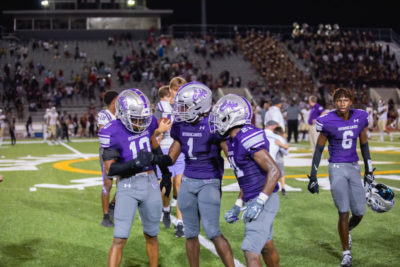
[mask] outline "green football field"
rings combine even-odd
[[[113,228],[105,228],[101,226],[102,213],[100,200],[101,188],[100,168],[97,156],[98,142],[94,141],[76,140],[65,145],[55,145],[51,146],[46,143],[32,142],[23,143],[18,140],[17,146],[11,146],[7,143],[0,147],[0,172],[5,179],[0,185],[0,266],[106,266],[109,248],[113,237]],[[337,231],[337,211],[333,204],[327,179],[327,168],[322,161],[320,169],[320,195],[312,195],[307,190],[307,182],[304,178],[309,171],[311,156],[308,143],[293,145],[291,153],[285,160],[286,183],[291,190],[284,196],[280,195],[280,208],[274,223],[274,241],[279,253],[281,266],[339,266],[341,259],[341,246]],[[352,233],[353,243],[352,253],[354,266],[400,266],[400,204],[397,203],[391,211],[381,214],[375,213],[368,208],[363,221]],[[393,188],[398,203],[400,192],[400,140],[396,138],[394,142],[379,143],[375,140],[370,141],[371,152],[376,170],[377,181],[387,184]],[[166,230],[160,222],[159,242],[160,246],[160,266],[188,266],[185,250],[185,238],[175,238],[173,227]],[[231,208],[237,196],[238,192],[223,192],[220,221],[222,232],[229,241],[235,257],[240,263],[246,264],[240,247],[243,236],[244,226],[242,220],[228,225],[223,218],[225,211]],[[125,249],[121,266],[148,266],[140,220],[136,217],[131,234]],[[221,261],[206,246],[201,246],[200,259],[200,266],[222,266]],[[231,170],[227,169],[224,174],[223,187],[237,182]],[[327,160],[327,148],[323,157]]]

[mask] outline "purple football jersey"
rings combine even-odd
[[[309,125],[313,125],[313,120],[317,119],[324,110],[324,109],[320,104],[316,103],[315,104],[311,109],[308,122]]]
[[[112,121],[107,124],[100,130],[99,135],[100,142],[102,147],[112,149],[118,151],[120,156],[118,162],[126,162],[136,158],[137,154],[140,150],[152,151],[151,142],[151,137],[155,131],[158,127],[157,119],[153,116],[150,126],[145,130],[141,133],[134,133],[126,129],[124,125],[119,119]],[[153,166],[148,166],[139,172],[153,169]]]
[[[227,140],[229,161],[235,172],[239,185],[243,192],[243,200],[246,201],[257,197],[264,187],[267,173],[261,168],[253,158],[255,153],[264,149],[269,151],[269,142],[265,135],[264,131],[252,125],[244,125],[234,138],[230,138]],[[273,191],[276,192],[279,188],[278,183]]]
[[[357,162],[359,158],[356,151],[357,139],[364,128],[368,126],[368,113],[362,110],[356,109],[350,109],[350,118],[346,121],[337,115],[336,111],[334,110],[317,119],[316,128],[318,132],[321,132],[328,137],[329,145],[328,147],[330,156],[328,161],[336,163]]]
[[[216,178],[221,179],[224,171],[224,163],[221,154],[220,142],[223,141],[217,135],[211,134],[208,123],[209,117],[202,118],[195,124],[184,122],[174,122],[171,129],[171,137],[180,143],[181,147],[181,152],[183,152],[185,156],[185,166],[184,175],[190,178],[199,179],[209,179]]]

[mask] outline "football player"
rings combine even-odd
[[[2,145],[3,137],[4,130],[5,124],[4,122],[6,118],[6,117],[3,113],[1,108],[0,111],[0,146]]]
[[[112,187],[113,181],[113,177],[106,176],[102,157],[103,149],[101,145],[99,149],[99,153],[100,165],[102,170],[103,184],[101,198],[103,212],[103,216],[102,225],[105,227],[113,227],[114,225],[109,216],[113,217],[115,202],[115,194],[112,201],[109,204],[110,198],[110,192]],[[119,94],[115,91],[109,90],[104,95],[104,102],[106,105],[105,109],[101,110],[98,114],[97,121],[99,132],[102,127],[111,121],[116,120],[115,113],[115,103]],[[99,139],[103,138],[99,133]]]
[[[171,165],[176,162],[181,152],[185,154],[185,168],[178,196],[178,204],[182,213],[186,243],[186,252],[190,266],[199,266],[199,260],[200,246],[198,236],[200,232],[200,220],[208,238],[214,243],[217,252],[225,266],[234,266],[234,262],[231,248],[228,242],[220,231],[219,220],[221,200],[221,181],[224,169],[224,162],[221,156],[221,148],[220,144],[222,140],[215,135],[210,133],[208,113],[211,109],[212,93],[208,87],[198,82],[192,82],[186,84],[179,89],[174,100],[174,114],[175,120],[171,129],[171,136],[174,140],[168,154],[161,157],[155,161],[163,165]]]
[[[227,211],[225,215],[225,220],[229,223],[233,223],[237,220],[244,203],[245,210],[243,217],[245,225],[245,230],[244,237],[241,248],[246,259],[247,266],[262,266],[260,255],[261,254],[265,263],[269,266],[279,266],[279,255],[273,243],[273,221],[277,213],[279,206],[279,198],[277,192],[279,189],[278,180],[280,176],[280,172],[278,167],[272,158],[269,153],[269,143],[263,130],[251,125],[251,120],[252,114],[250,105],[247,100],[240,96],[232,94],[228,94],[220,99],[215,105],[210,116],[210,125],[211,131],[227,137],[226,143],[228,151],[228,156],[230,163],[233,168],[241,190],[239,196],[231,210]]]
[[[336,109],[318,118],[316,122],[316,128],[319,133],[313,157],[309,184],[307,189],[312,193],[319,193],[319,188],[317,180],[317,172],[320,161],[326,142],[329,140],[329,178],[331,186],[331,192],[335,205],[339,211],[338,229],[343,251],[341,266],[351,266],[352,258],[350,251],[352,242],[350,232],[353,229],[359,224],[366,210],[366,195],[361,178],[356,147],[357,138],[359,138],[361,151],[364,161],[365,168],[364,183],[369,184],[374,181],[372,162],[370,155],[367,136],[368,126],[368,113],[362,110],[354,109],[351,108],[353,96],[350,90],[343,88],[338,88],[333,93],[333,101]],[[349,213],[350,209],[352,214],[349,220]]]
[[[104,165],[107,176],[119,176],[117,187],[116,200],[114,215],[114,238],[110,249],[108,262],[109,266],[119,266],[122,258],[123,248],[129,236],[131,227],[138,208],[146,242],[146,250],[149,260],[149,265],[154,267],[158,266],[158,242],[157,235],[159,231],[160,212],[162,207],[159,184],[153,171],[154,167],[152,162],[153,156],[152,149],[156,148],[155,137],[161,133],[169,130],[170,126],[161,122],[157,129],[157,119],[152,115],[148,98],[139,89],[126,89],[119,94],[116,103],[116,114],[118,119],[112,121],[103,126],[99,133],[101,137],[100,142],[104,150],[103,155]],[[161,184],[171,183],[170,175],[165,175]],[[171,190],[169,186],[166,191]]]
[[[155,115],[157,119],[161,119],[166,118],[173,121],[172,110],[173,112],[172,100],[175,94],[171,93],[169,86],[163,86],[159,88],[159,93],[158,93],[160,100],[157,104],[155,110]],[[178,190],[185,166],[183,153],[181,153],[174,165],[169,167],[170,172],[172,173],[172,177],[173,185],[175,185],[174,192],[176,198],[177,194],[177,190]],[[170,228],[171,221],[170,216],[170,196],[166,196],[165,194],[162,194],[163,204],[163,223],[166,228]],[[173,141],[169,131],[168,131],[163,134],[160,144],[163,154],[168,154],[169,149]],[[177,224],[175,228],[175,237],[182,237],[184,236],[182,216],[178,206],[176,208],[177,220]],[[159,177],[161,177],[159,172]]]

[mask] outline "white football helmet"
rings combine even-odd
[[[212,102],[212,93],[210,89],[205,85],[201,83],[197,82],[192,82],[184,85],[179,89],[174,99],[174,108],[173,113],[175,121],[180,122],[184,121],[189,122],[194,122],[201,115],[210,111]]]
[[[210,132],[214,133],[218,132],[221,136],[228,132],[228,130],[235,126],[247,124],[251,124],[252,112],[251,105],[245,98],[238,95],[233,94],[229,94],[222,97],[214,106],[210,115],[209,123],[210,125]]]
[[[379,213],[388,211],[393,207],[394,203],[394,193],[389,187],[384,184],[378,183],[379,184],[373,183],[369,185],[366,185],[366,193],[367,205],[374,211]]]
[[[146,95],[142,93],[139,89],[126,89],[119,94],[117,100],[115,104],[116,108],[116,114],[117,116],[128,130],[135,133],[140,133],[147,129],[151,123],[152,117],[152,113],[149,100]]]

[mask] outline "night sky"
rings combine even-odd
[[[281,25],[290,25],[294,22],[304,23],[305,22],[312,26],[316,26],[321,23],[337,23],[342,27],[376,27],[393,28],[396,32],[400,34],[400,21],[398,18],[399,10],[394,1],[330,1],[324,0],[314,1],[252,0],[207,0],[207,24],[214,24]],[[147,0],[147,6],[152,9],[174,9],[173,15],[163,19],[163,25],[167,26],[171,24],[201,24],[201,0]],[[0,4],[1,10],[31,9],[37,9],[41,0],[10,1],[2,0]]]

